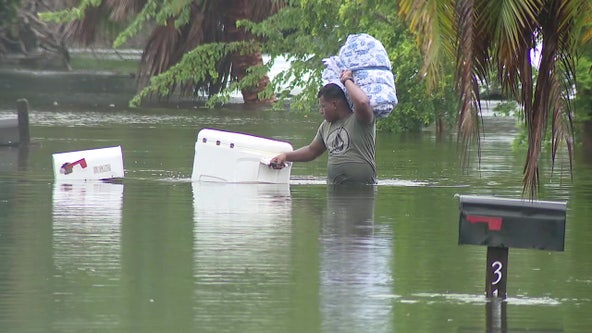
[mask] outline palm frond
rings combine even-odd
[[[587,14],[592,8],[591,2],[586,0],[506,0],[502,1],[470,0],[442,1],[443,5],[431,0],[422,1],[400,0],[400,13],[408,22],[412,31],[416,33],[418,43],[424,54],[424,71],[430,88],[435,86],[433,80],[437,80],[438,61],[442,61],[446,43],[451,43],[456,49],[456,85],[460,101],[458,132],[464,158],[469,145],[475,143],[480,157],[480,135],[479,108],[480,104],[479,85],[488,81],[492,72],[502,85],[503,93],[518,100],[523,108],[524,121],[528,134],[528,147],[523,176],[523,194],[533,198],[537,195],[540,178],[539,161],[548,123],[551,127],[551,159],[554,164],[561,142],[565,142],[571,164],[573,147],[573,132],[571,98],[575,81],[574,59],[578,45],[592,38],[591,21]],[[530,53],[539,45],[541,49],[537,77],[533,78],[533,60]],[[442,17],[456,17],[450,31],[440,30]]]
[[[416,35],[417,41],[424,55],[424,63],[421,71],[426,79],[428,90],[435,90],[438,86],[443,70],[443,64],[454,59],[456,44],[454,11],[455,5],[453,0],[429,0],[423,1],[405,0],[401,0],[399,14],[409,22],[410,30]]]
[[[478,75],[474,74],[477,63],[475,53],[479,53],[476,40],[477,35],[476,18],[477,17],[475,0],[468,0],[457,3],[456,11],[458,35],[457,67],[456,72],[456,88],[459,93],[458,130],[459,135],[458,138],[461,148],[461,156],[464,165],[468,164],[468,149],[476,143],[478,159],[480,160],[480,125],[479,116],[480,112]]]
[[[532,106],[532,110],[524,114],[529,134],[527,158],[525,165],[524,178],[524,191],[531,197],[536,197],[539,181],[539,160],[550,116],[552,149],[551,156],[553,166],[560,141],[566,141],[570,162],[573,158],[572,154],[573,128],[571,122],[571,100],[570,95],[575,81],[575,68],[574,61],[579,33],[576,24],[581,8],[577,0],[571,3],[549,0],[541,10],[538,19],[542,40],[541,57]],[[568,122],[568,126],[563,122],[566,118]]]

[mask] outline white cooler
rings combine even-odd
[[[290,143],[239,133],[210,129],[203,129],[199,131],[195,147],[195,154],[191,181],[205,181],[239,183],[289,183],[292,163],[288,163],[283,169],[274,169],[269,167],[270,160],[281,152],[292,151],[293,147]]]
[[[117,146],[80,151],[58,153],[52,154],[54,175],[56,180],[101,180],[117,178],[124,178],[124,173],[122,151],[121,146]]]

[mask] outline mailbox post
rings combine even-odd
[[[525,248],[555,251],[564,251],[566,212],[566,202],[536,201],[480,196],[460,195],[459,245],[480,245],[487,246],[486,280],[485,293],[488,298],[506,298],[507,272],[509,247]]]
[[[509,250],[508,248],[494,247],[488,247],[487,252],[486,277],[486,285],[485,292],[487,298],[497,297],[506,298],[507,272]]]

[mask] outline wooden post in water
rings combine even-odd
[[[25,99],[18,99],[17,102],[18,124],[19,138],[19,145],[28,145],[30,141],[29,125],[28,106],[28,101]]]

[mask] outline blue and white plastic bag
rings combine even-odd
[[[322,74],[323,84],[333,83],[338,85],[346,94],[351,107],[351,102],[344,86],[340,81],[340,76],[342,71],[348,69],[352,70],[355,83],[367,94],[376,117],[380,118],[388,116],[392,111],[398,102],[391,64],[386,51],[382,43],[370,35],[362,33],[349,35],[345,43],[341,48],[338,55],[323,59],[323,62],[326,67]]]

